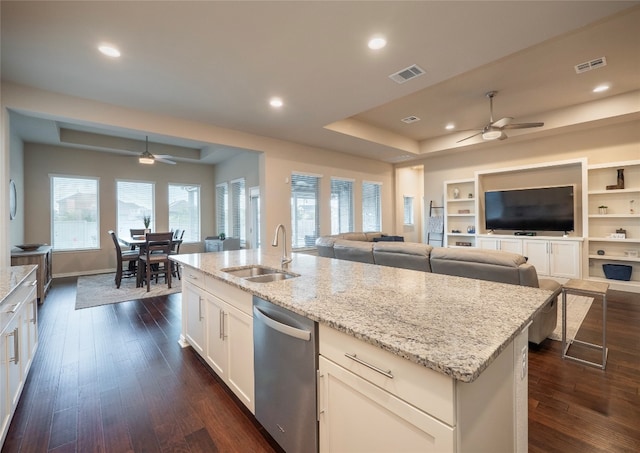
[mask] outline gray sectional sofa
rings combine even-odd
[[[526,262],[526,258],[521,255],[508,252],[470,248],[454,248],[434,247],[424,243],[374,241],[384,235],[380,233],[360,233],[359,232],[320,237],[315,241],[319,256],[409,269],[518,285],[543,288],[559,293],[561,286],[558,282],[548,279],[539,279],[534,266]],[[557,323],[557,298],[554,298],[535,318],[529,330],[529,341],[539,344],[553,332]]]

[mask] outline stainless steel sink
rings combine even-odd
[[[253,277],[257,276],[273,274],[281,271],[271,268],[255,265],[257,266],[249,266],[240,268],[232,269],[234,268],[226,269],[221,269],[221,271],[241,278]]]
[[[297,277],[299,275],[289,273],[281,272],[267,274],[251,277],[246,277],[245,280],[253,282],[264,283],[284,280]]]
[[[286,272],[282,270],[256,265],[239,268],[231,268],[221,269],[221,271],[240,278],[246,279],[247,281],[263,283],[285,280],[299,276],[297,274]]]

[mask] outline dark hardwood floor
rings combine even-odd
[[[44,305],[40,306],[40,346],[2,452],[79,452],[274,452],[273,448],[253,418],[209,371],[190,348],[182,349],[177,342],[180,330],[181,294],[74,311],[76,279],[56,279]],[[606,371],[561,360],[559,342],[549,340],[530,350],[529,383],[529,452],[640,452],[640,295],[612,291],[609,296],[608,319],[609,358]],[[600,303],[592,307],[577,337],[587,341],[599,341]]]

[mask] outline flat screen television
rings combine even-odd
[[[484,193],[485,211],[485,225],[487,230],[545,231],[559,231],[568,232],[574,230],[574,213],[575,209],[574,194],[574,186],[563,186],[532,188],[512,190],[488,191]]]

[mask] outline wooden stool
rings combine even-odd
[[[609,285],[608,283],[571,279],[564,284],[562,290],[562,358],[576,361],[581,363],[598,367],[604,370],[606,365],[608,350],[606,346],[606,295]],[[567,342],[566,337],[567,302],[567,293],[571,294],[595,297],[602,297],[602,309],[603,313],[602,326],[602,345],[599,345],[574,339]],[[574,343],[579,344],[602,351],[602,359],[601,363],[593,362],[568,355],[568,349]]]

